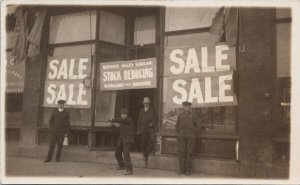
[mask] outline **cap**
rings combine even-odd
[[[65,104],[66,101],[64,100],[58,100],[58,104]]]
[[[187,101],[183,101],[185,102],[182,102],[182,105],[186,106],[184,105],[191,106],[192,104],[192,103]]]
[[[128,110],[124,108],[123,109],[122,108],[120,112],[122,113],[120,114],[127,114],[128,116]]]
[[[144,97],[144,99],[142,103],[150,103],[150,98],[148,97]]]

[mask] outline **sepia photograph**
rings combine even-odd
[[[233,180],[237,182],[300,182],[300,164],[296,152],[300,126],[293,117],[291,103],[294,95],[299,95],[292,80],[297,80],[293,74],[294,33],[296,9],[289,0],[285,7],[270,0],[261,6],[257,3],[243,5],[237,1],[229,3],[213,1],[100,1],[53,1],[3,1],[1,8],[1,183],[104,183],[224,183]]]

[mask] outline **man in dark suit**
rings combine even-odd
[[[70,119],[69,112],[67,112],[64,108],[65,101],[63,100],[59,100],[58,103],[58,108],[55,108],[52,112],[49,120],[50,136],[50,142],[48,154],[47,159],[43,162],[49,162],[51,161],[56,143],[58,147],[56,157],[56,162],[59,162],[63,145],[64,138],[67,133],[68,133],[70,125]]]
[[[195,140],[196,128],[197,124],[196,122],[196,118],[191,109],[191,107],[192,103],[186,101],[182,103],[184,111],[178,116],[176,124],[176,131],[178,135],[178,139],[179,159],[179,169],[178,174],[180,174],[191,175],[192,161],[192,155],[194,150]]]
[[[155,141],[155,134],[157,123],[157,117],[156,113],[153,108],[150,107],[150,98],[146,97],[145,97],[142,103],[143,103],[144,107],[139,111],[138,128],[138,132],[141,136],[141,141],[142,149],[145,165],[146,167],[148,164],[148,157],[149,153],[153,150],[153,148]]]
[[[115,156],[118,163],[118,165],[117,170],[121,170],[125,168],[126,166],[126,171],[125,175],[131,175],[133,174],[131,160],[130,155],[130,151],[132,143],[134,143],[134,126],[132,118],[128,117],[128,110],[126,109],[122,109],[121,112],[121,118],[115,118],[111,120],[109,120],[113,123],[120,123],[118,124],[114,124],[115,126],[120,127],[120,134],[115,151]],[[122,155],[123,152],[123,157]]]

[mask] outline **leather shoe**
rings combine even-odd
[[[190,176],[191,174],[191,172],[186,172],[185,174],[186,176]]]
[[[60,162],[60,159],[56,159],[56,162]]]
[[[118,166],[117,165],[116,170],[124,170],[126,168]]]
[[[127,170],[125,174],[126,175],[132,175],[133,173],[133,171],[131,170]]]
[[[177,174],[180,175],[185,173],[182,171],[178,171]]]
[[[48,159],[43,162],[45,163],[50,162],[52,161]]]

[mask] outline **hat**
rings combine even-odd
[[[65,104],[66,101],[64,100],[58,100],[58,104]]]
[[[150,98],[148,97],[144,97],[144,99],[142,103],[150,103]]]
[[[181,103],[183,104],[181,105],[186,106],[184,105],[191,106],[192,104],[193,103],[186,101],[185,101]]]
[[[128,116],[128,110],[124,108],[123,109],[122,108],[120,112],[122,113],[120,114],[127,114]]]

